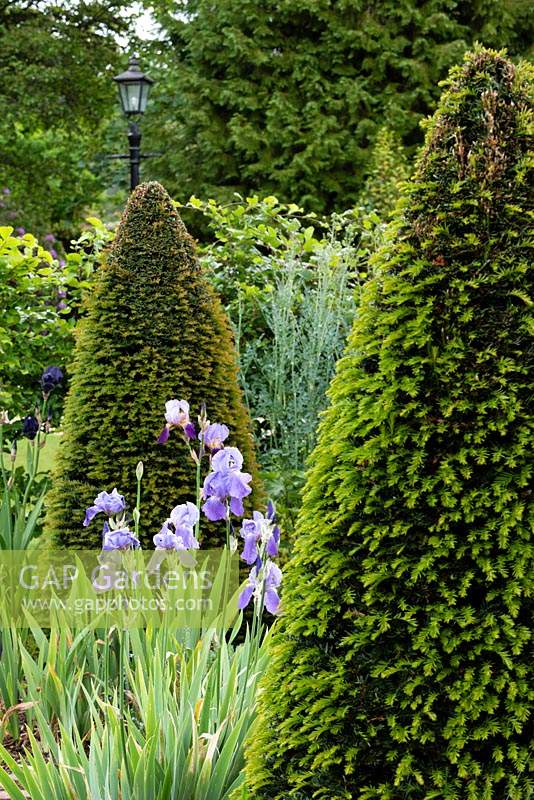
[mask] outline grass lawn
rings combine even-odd
[[[59,431],[58,433],[50,433],[47,437],[45,446],[41,450],[39,462],[39,472],[49,472],[53,464],[54,460],[62,435]],[[16,463],[15,461],[16,466],[24,466],[26,463],[28,442],[24,440],[19,441]]]

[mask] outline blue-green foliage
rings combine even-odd
[[[239,354],[241,383],[253,418],[269,493],[274,497],[286,531],[291,531],[300,501],[304,464],[314,444],[318,417],[326,405],[326,394],[337,360],[342,353],[357,307],[357,298],[367,270],[369,253],[376,247],[384,228],[375,212],[359,207],[323,220],[293,204],[282,204],[275,197],[241,199],[238,195],[235,203],[224,205],[192,199],[188,206],[201,211],[208,220],[216,239],[203,247],[202,260],[225,304],[233,324]],[[388,181],[389,189],[394,193],[393,181]]]
[[[427,134],[426,146],[386,245],[375,258],[375,275],[365,288],[359,314],[330,391],[331,404],[321,424],[298,525],[296,551],[286,570],[283,616],[272,646],[273,663],[262,692],[260,726],[250,744],[248,782],[253,800],[326,798],[335,800],[526,800],[534,795],[533,766],[534,661],[532,657],[534,504],[533,497],[534,370],[532,340],[532,271],[529,267],[529,137],[532,133],[532,69],[524,64],[516,68],[500,54],[478,48],[452,74]]]
[[[230,315],[234,327],[240,360],[241,379],[247,401],[257,425],[260,442],[271,460],[283,459],[285,470],[300,470],[313,445],[318,414],[324,407],[326,390],[331,379],[336,361],[342,352],[355,310],[354,291],[362,282],[375,230],[380,230],[377,217],[362,219],[361,209],[352,210],[324,221],[311,214],[307,215],[295,204],[283,205],[275,197],[238,199],[234,204],[225,205],[191,199],[189,206],[203,211],[217,239],[204,247],[202,259]]]

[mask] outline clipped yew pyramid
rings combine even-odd
[[[195,470],[180,435],[174,430],[166,446],[155,443],[164,423],[165,401],[173,398],[189,400],[193,420],[205,401],[211,421],[227,423],[231,433],[228,441],[243,451],[245,467],[257,484],[257,472],[249,419],[238,384],[236,357],[230,326],[220,302],[202,273],[192,241],[163,186],[155,182],[142,184],[132,193],[105,264],[101,266],[78,334],[71,383],[65,407],[64,432],[48,503],[47,528],[59,545],[82,547],[101,545],[101,524],[83,528],[84,511],[99,491],[117,488],[134,504],[135,498],[135,470],[138,460],[144,461],[142,513],[142,543],[149,546],[174,504],[195,499]],[[201,545],[223,544],[224,533],[212,528]]]
[[[532,134],[532,67],[516,67],[500,54],[478,49],[453,71],[428,131],[425,148],[384,250],[379,253],[349,343],[330,390],[330,407],[323,419],[308,478],[296,538],[296,552],[286,569],[284,611],[272,642],[272,659],[260,698],[260,719],[248,750],[247,782],[253,800],[431,800],[525,800],[533,796],[534,664],[532,643],[534,555],[534,361],[532,307],[533,272],[529,265],[529,138]]]

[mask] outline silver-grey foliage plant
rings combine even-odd
[[[360,287],[367,276],[367,261],[383,235],[383,226],[375,213],[358,208],[336,215],[325,223],[293,204],[284,206],[275,197],[242,199],[238,197],[236,203],[225,206],[192,198],[188,207],[202,211],[208,218],[217,239],[203,251],[203,261],[224,301],[234,326],[240,359],[241,377],[247,401],[258,426],[258,433],[268,456],[262,460],[283,465],[286,476],[292,472],[300,472],[313,445],[318,418],[326,403],[326,391],[356,311]]]

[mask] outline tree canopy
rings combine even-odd
[[[35,0],[0,0],[0,102],[2,109],[0,124],[0,186],[10,190],[9,199],[0,210],[0,222],[23,226],[37,233],[50,231],[68,238],[72,224],[78,222],[81,210],[101,191],[103,183],[93,160],[105,151],[103,138],[115,110],[115,90],[111,78],[119,65],[120,53],[117,37],[129,29],[128,19],[120,14],[125,5],[119,0],[84,2],[77,0],[42,2]]]
[[[525,51],[533,28],[526,1],[430,0],[423,2],[383,0],[369,4],[356,0],[269,0],[259,3],[255,0],[179,0],[158,0],[150,4],[162,29],[162,41],[153,46],[154,75],[160,81],[146,122],[149,133],[165,156],[147,166],[179,200],[192,194],[224,200],[234,192],[270,194],[317,212],[345,209],[354,204],[366,178],[372,143],[384,123],[410,148],[421,143],[420,120],[434,110],[439,92],[438,83],[476,39],[490,46],[507,46],[511,55]]]

